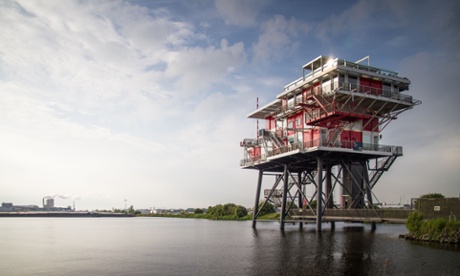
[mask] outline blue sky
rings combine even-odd
[[[255,135],[255,121],[245,118],[255,108],[257,96],[262,105],[274,99],[284,86],[301,76],[301,66],[320,55],[328,55],[354,61],[370,54],[371,65],[397,71],[411,80],[410,94],[423,101],[422,105],[402,114],[383,131],[383,144],[404,146],[404,154],[381,179],[374,190],[380,201],[404,203],[424,193],[439,192],[447,196],[458,196],[460,191],[457,173],[460,162],[460,93],[457,82],[460,66],[459,1],[385,1],[329,1],[325,4],[306,1],[203,1],[0,1],[0,190],[0,201],[18,204],[41,204],[42,197],[59,194],[69,198],[56,198],[56,204],[62,206],[76,204],[77,209],[96,209],[124,208],[124,199],[136,208],[172,208],[201,207],[230,202],[248,206],[253,205],[257,172],[239,169],[239,161],[244,156],[238,141]]]

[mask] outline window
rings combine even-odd
[[[391,95],[391,84],[387,83],[383,83],[382,88],[383,91],[382,92],[383,95],[387,97],[390,97]]]
[[[323,81],[322,85],[322,89],[323,93],[326,93],[331,91],[331,81],[329,80],[325,80],[327,81]]]
[[[352,91],[356,91],[357,89],[358,81],[356,76],[348,76],[349,90]]]
[[[297,118],[296,121],[295,125],[296,123],[296,127],[300,127],[302,123],[302,122],[301,118]]]

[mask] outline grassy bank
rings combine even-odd
[[[184,213],[182,214],[141,214],[136,216],[141,217],[155,217],[176,218],[180,218],[201,219],[222,220],[251,220],[252,216],[251,215],[247,215],[242,217],[238,217],[234,215],[213,216],[212,214],[205,214],[207,213],[199,214]]]
[[[198,208],[194,210],[194,213],[188,213],[184,212],[179,214],[137,214],[137,216],[152,217],[186,218],[200,219],[221,220],[238,220],[242,221],[247,220],[252,220],[252,214],[248,214],[248,210],[243,206],[232,203],[228,203],[224,204],[219,204],[214,206],[210,206],[205,210]],[[263,208],[259,212],[259,219],[273,220],[279,218],[279,214],[275,214],[275,209],[273,205],[269,203],[266,204],[262,203],[259,204],[259,208]]]
[[[182,214],[140,214],[135,216],[142,217],[153,217],[176,218],[182,218],[199,219],[222,220],[237,220],[241,221],[248,220],[252,220],[252,215],[247,215],[242,217],[238,217],[234,215],[214,216],[210,214],[191,214],[186,213]],[[259,219],[264,220],[278,220],[279,218],[279,214],[275,213],[271,213],[273,214],[267,214],[259,217]]]
[[[410,214],[407,220],[406,226],[410,232],[409,235],[405,235],[404,238],[414,240],[428,241],[435,242],[445,243],[460,244],[460,221],[453,220],[449,220],[444,218],[440,218],[429,220],[423,220],[423,214],[417,211]]]

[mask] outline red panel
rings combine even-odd
[[[311,131],[309,130],[307,130],[303,132],[303,140],[304,142],[308,142],[311,141],[312,137],[311,136]]]
[[[359,83],[360,81],[360,86],[363,86],[370,87],[370,80],[369,78],[365,78],[361,77]]]
[[[349,140],[357,142],[362,142],[362,132],[355,131],[351,131],[350,135],[351,139]]]
[[[374,132],[379,132],[378,125],[378,118],[374,118],[369,124],[366,123],[370,120],[366,119],[364,119],[363,122],[363,126],[367,124],[367,126],[365,126],[363,130],[368,131],[374,131],[372,130],[375,126],[375,128]]]
[[[345,130],[343,131],[342,132],[340,138],[341,138],[342,146],[343,147],[347,148],[351,148],[354,146],[355,142],[362,142],[362,132]]]
[[[377,95],[381,95],[382,93],[382,82],[380,81],[371,79],[370,82],[370,83],[372,94]]]
[[[271,117],[267,117],[265,120],[266,126],[265,128],[268,130],[270,130],[274,129],[276,124],[275,123],[275,119]]]
[[[369,93],[376,95],[378,95],[382,94],[382,83],[381,81],[368,78],[365,78],[361,77],[360,80],[360,92]]]
[[[256,146],[256,147],[249,149],[249,151],[250,155],[253,160],[259,160],[261,155],[261,148],[260,146]]]
[[[289,130],[287,131],[287,135],[291,135],[295,133],[295,131],[290,129],[295,128],[295,118],[297,117],[293,116],[290,116],[292,117],[288,117],[287,122],[287,126]]]
[[[297,128],[302,128],[303,126],[303,113],[301,112],[297,114],[296,113],[295,118],[294,127]],[[300,121],[300,123],[299,124],[296,122]]]
[[[317,130],[305,130],[304,133],[303,142],[304,140],[304,145],[307,147],[318,146],[319,144],[320,135],[319,130],[315,129]]]

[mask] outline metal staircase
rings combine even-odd
[[[342,132],[344,128],[348,123],[347,121],[340,121],[336,127],[329,129],[329,136],[326,143],[326,146],[332,147],[333,146],[338,146],[340,145],[336,145],[339,140],[340,142],[340,135]]]
[[[370,170],[371,172],[369,176],[369,184],[371,188],[372,189],[376,184],[384,172],[388,171],[391,166],[399,155],[393,154],[392,156],[386,157],[381,160],[379,160],[374,168],[368,168],[369,172]],[[369,167],[369,162],[368,165]]]
[[[278,136],[276,132],[270,132],[269,137],[269,138],[272,142],[277,148],[280,148],[284,146],[284,143],[282,139]]]

